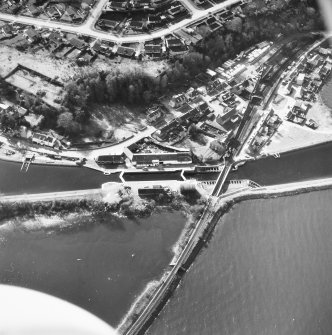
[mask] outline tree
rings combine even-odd
[[[242,31],[242,19],[240,17],[236,17],[229,21],[228,21],[226,25],[227,29],[233,32],[241,33]]]
[[[208,65],[209,59],[207,58],[202,54],[198,52],[193,52],[186,54],[183,59],[183,63],[184,67],[188,70],[191,75],[195,75],[199,73]]]
[[[73,114],[69,112],[62,112],[58,117],[57,123],[58,127],[63,128],[66,132],[70,132],[70,131],[73,127],[74,117],[73,119]]]

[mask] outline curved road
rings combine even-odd
[[[136,42],[142,42],[156,38],[162,37],[206,17],[210,14],[217,12],[229,6],[240,2],[242,0],[227,0],[220,4],[206,10],[202,10],[198,9],[192,4],[190,0],[181,0],[185,7],[191,11],[192,17],[184,20],[164,29],[158,30],[150,33],[133,35],[122,36],[98,30],[94,26],[108,0],[100,0],[90,14],[86,21],[81,25],[66,24],[66,23],[40,19],[31,17],[11,15],[10,14],[0,13],[0,20],[19,23],[29,25],[33,25],[42,28],[55,29],[59,29],[66,32],[85,35],[98,39],[101,39],[117,43],[121,43],[125,42],[129,43]]]

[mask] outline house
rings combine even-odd
[[[190,151],[185,151],[183,152],[161,153],[152,153],[134,154],[132,159],[133,165],[138,166],[155,166],[167,164],[169,165],[174,164],[192,164],[192,159]]]
[[[90,7],[90,8],[94,6],[95,2],[95,0],[82,0],[81,6],[83,7],[81,8],[89,7]]]
[[[209,113],[210,111],[209,105],[205,102],[201,103],[198,107],[198,109],[202,115]]]
[[[75,38],[70,39],[69,42],[71,45],[77,49],[82,50],[86,48],[87,46],[85,42],[79,39],[74,37]]]
[[[216,122],[222,126],[235,116],[237,115],[237,110],[234,108],[230,108],[222,115],[218,115],[216,121]]]
[[[52,6],[48,8],[47,8],[46,12],[50,18],[55,19],[59,19],[63,14],[63,12],[61,13],[56,6]]]
[[[103,19],[98,21],[98,24],[100,27],[108,29],[113,30],[117,29],[120,23],[119,21],[110,20],[106,19]]]
[[[171,38],[166,38],[166,46],[169,48],[177,46],[179,46],[183,45],[182,41],[181,40],[174,37],[169,37]]]
[[[305,73],[299,73],[296,79],[296,81],[297,85],[302,86],[304,82],[305,78]]]
[[[27,10],[29,11],[32,16],[37,16],[40,12],[39,7],[38,9],[35,5],[31,4],[28,4],[27,6]]]
[[[201,116],[201,115],[198,109],[197,108],[193,108],[191,109],[180,117],[180,121],[181,121],[189,123],[193,122],[197,123]]]
[[[97,164],[102,165],[118,165],[126,163],[123,155],[101,155],[103,156],[98,156],[98,158],[96,160]]]
[[[157,132],[159,135],[158,136],[160,140],[166,140],[170,133],[176,130],[180,125],[180,123],[178,119],[175,118],[172,120]]]
[[[128,1],[110,1],[108,5],[108,7],[115,10],[115,11],[119,10],[117,11],[122,11],[127,10],[129,5]]]
[[[29,28],[25,33],[27,38],[30,43],[32,43],[36,42],[40,39],[40,35],[39,34],[35,29],[31,28]]]
[[[324,56],[328,56],[332,54],[332,50],[327,48],[320,47],[318,50],[318,54],[319,53]]]
[[[198,90],[193,88],[192,86],[191,88],[190,88],[186,91],[185,95],[188,101],[189,100],[193,99],[200,95],[199,91]]]
[[[64,14],[61,18],[61,20],[67,21],[70,22],[76,22],[80,21],[84,18],[85,14],[86,13],[82,10],[72,6],[68,6],[65,10]]]
[[[78,65],[85,65],[91,63],[95,58],[95,54],[93,54],[90,52],[83,52],[77,59],[76,61]]]
[[[210,143],[210,147],[212,150],[220,155],[222,155],[226,153],[227,147],[226,148],[225,144],[218,140],[214,140]]]
[[[16,109],[16,110],[20,116],[24,116],[28,111],[27,109],[21,106],[18,106]]]
[[[9,105],[2,103],[0,103],[0,109],[1,113],[3,111],[9,111],[10,107]]]
[[[2,33],[5,37],[10,37],[14,35],[14,30],[12,25],[8,24],[5,25],[0,28]]]
[[[205,121],[202,126],[201,128],[204,130],[211,131],[220,135],[227,133],[227,132],[220,124],[215,121]]]
[[[176,110],[182,113],[186,113],[192,110],[194,108],[192,107],[187,103],[185,103]]]
[[[53,31],[48,37],[49,42],[54,44],[57,45],[62,42],[62,38],[61,34],[57,31]]]
[[[32,137],[32,142],[36,144],[43,145],[51,147],[54,147],[56,142],[56,139],[53,137],[52,136],[39,133],[34,133]]]
[[[153,198],[161,196],[167,196],[171,195],[170,189],[169,188],[158,185],[153,185],[155,186],[140,188],[138,190],[138,195],[142,198]]]
[[[117,50],[117,54],[123,57],[132,58],[135,56],[135,51],[136,53],[135,49],[134,49],[130,47],[119,46]]]
[[[177,45],[168,47],[170,56],[175,56],[182,55],[188,52],[188,47],[186,45],[182,44],[181,45]]]
[[[332,68],[332,64],[327,64],[325,65],[324,65],[321,69],[319,73],[322,78],[325,79],[330,75]]]
[[[110,49],[109,45],[105,44],[98,40],[95,40],[97,41],[93,44],[92,49],[94,52],[103,54],[107,56],[110,56],[112,52]]]
[[[158,106],[150,108],[149,108],[147,112],[147,118],[148,122],[152,123],[158,120],[163,114],[160,107]]]
[[[184,94],[177,94],[179,95],[174,95],[170,101],[169,104],[172,108],[177,108],[181,106],[186,102],[186,98]]]
[[[145,54],[151,57],[158,57],[162,56],[162,46],[160,45],[145,45]]]
[[[129,26],[128,28],[133,30],[136,31],[142,32],[146,27],[147,29],[147,25],[146,22],[142,21],[131,21]]]

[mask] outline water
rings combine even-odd
[[[324,103],[332,110],[332,77],[331,75],[328,81],[323,87],[322,91],[321,92],[321,96]]]
[[[182,283],[150,329],[148,335],[214,335],[218,334],[227,335],[330,335],[332,327],[332,305],[331,301],[332,281],[332,270],[331,266],[332,254],[332,226],[330,205],[332,200],[332,191],[322,191],[297,196],[266,200],[247,201],[238,205],[228,214],[221,219],[207,248],[203,250],[184,278]]]
[[[179,236],[186,220],[184,216],[177,212],[165,212],[146,219],[129,220],[116,218],[112,216],[90,222],[92,218],[85,219],[80,217],[78,222],[73,221],[69,227],[56,226],[51,229],[42,229],[35,223],[18,223],[16,227],[8,224],[0,226],[0,282],[35,289],[64,299],[84,308],[93,313],[115,327],[129,309],[136,296],[140,294],[148,282],[160,276],[169,263],[173,255],[172,248]]]
[[[112,181],[119,181],[118,174],[106,176],[100,172],[86,168],[53,166],[31,165],[26,173],[22,173],[20,170],[21,164],[4,161],[0,161],[0,193],[12,194],[33,193],[49,192],[66,191],[99,188],[104,183]]]
[[[229,175],[228,179],[250,179],[262,185],[270,185],[315,179],[328,177],[332,177],[332,143],[328,143],[296,151],[283,154],[278,159],[270,157],[248,162]]]

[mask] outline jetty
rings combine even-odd
[[[27,154],[23,159],[23,160],[21,168],[21,172],[26,173],[28,170],[32,161],[35,159],[35,155],[33,154]]]

